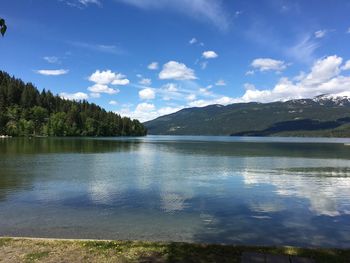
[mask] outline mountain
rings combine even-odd
[[[221,135],[244,136],[307,136],[350,137],[350,98],[345,96],[320,95],[312,99],[302,99],[292,100],[284,102],[260,103],[253,102],[249,103],[238,103],[225,106],[221,105],[211,105],[204,107],[196,107],[183,109],[175,113],[159,117],[158,118],[144,123],[150,134],[181,135]]]
[[[133,120],[105,110],[95,104],[84,101],[74,101],[66,100],[54,95],[49,91],[40,91],[30,83],[25,83],[19,79],[17,79],[0,70],[0,135],[4,134],[14,136],[114,136],[145,136],[147,132],[144,126],[137,120]]]

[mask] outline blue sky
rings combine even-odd
[[[298,98],[310,98],[322,94],[331,94],[335,96],[350,96],[350,19],[350,2],[346,0],[247,0],[175,0],[1,0],[0,16],[6,19],[8,30],[4,38],[0,39],[0,69],[35,85],[40,89],[48,89],[68,99],[86,99],[112,111],[144,121],[188,107],[254,101],[265,102]]]

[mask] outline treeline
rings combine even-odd
[[[121,116],[112,112],[108,112],[95,104],[84,101],[77,102],[63,99],[57,95],[53,95],[50,91],[45,91],[39,92],[37,88],[30,83],[25,83],[19,79],[12,77],[5,72],[0,71],[0,134],[4,134],[14,136],[144,136],[147,132],[146,128],[137,120],[132,120],[129,118]]]

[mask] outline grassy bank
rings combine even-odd
[[[0,238],[0,261],[3,262],[106,262],[240,262],[242,253],[247,251],[272,254],[300,256],[315,259],[316,262],[350,262],[350,250],[326,249],[306,249],[290,247],[282,247],[278,248],[270,247],[254,247],[211,245],[199,244],[177,243],[148,242],[128,241],[94,241],[72,240],[30,239],[16,238]]]

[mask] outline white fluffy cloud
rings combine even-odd
[[[237,100],[233,98],[226,96],[221,96],[214,99],[208,100],[200,99],[202,100],[196,100],[189,103],[188,105],[192,107],[204,107],[210,105],[216,104],[225,105],[231,104],[237,102]]]
[[[110,84],[115,78],[115,72],[114,74],[111,70],[103,71],[98,70],[92,74],[89,78],[90,81],[100,84]]]
[[[127,79],[125,75],[118,73],[110,71],[112,70],[107,70],[103,71],[97,70],[89,77],[89,80],[98,84],[105,85],[111,84],[114,85],[127,85],[129,84],[129,80]]]
[[[139,95],[140,99],[145,100],[149,100],[154,99],[156,94],[155,93],[154,89],[150,88],[147,88],[143,89],[139,91]]]
[[[88,94],[82,92],[72,93],[67,93],[63,92],[59,94],[61,98],[69,100],[78,100],[76,101],[83,100],[87,100],[89,98]]]
[[[342,70],[350,70],[350,60],[348,60],[342,68]]]
[[[146,103],[141,103],[137,105],[136,110],[136,111],[141,112],[149,112],[155,110],[155,106],[154,104]]]
[[[51,76],[57,76],[66,74],[70,71],[69,70],[63,69],[59,69],[55,70],[38,70],[35,72],[42,75]]]
[[[133,119],[137,119],[141,121],[142,122],[154,119],[160,116],[161,116],[173,113],[180,110],[184,108],[183,106],[178,106],[172,107],[168,106],[157,109],[155,105],[150,103],[140,103],[134,108],[136,109],[131,111],[129,107],[124,108],[117,112],[119,114],[123,116],[127,116]]]
[[[97,70],[92,74],[90,75],[89,79],[90,81],[95,83],[95,84],[89,87],[88,90],[95,94],[94,97],[99,97],[101,92],[102,93],[110,94],[110,95],[119,93],[120,91],[121,90],[109,87],[109,85],[127,85],[129,84],[129,80],[127,79],[125,75],[107,70],[103,71]]]
[[[260,102],[283,101],[291,99],[312,98],[319,95],[326,94],[331,94],[334,96],[341,96],[349,94],[350,96],[350,77],[341,75],[341,70],[346,68],[347,63],[342,67],[342,58],[335,55],[333,56],[329,56],[316,61],[308,74],[302,74],[292,80],[284,77],[280,79],[276,85],[271,89],[260,90],[255,88],[253,85],[246,85],[250,87],[241,98],[237,98],[237,101],[245,102],[256,101]]]
[[[316,84],[322,84],[327,81],[336,76],[340,73],[340,64],[341,66],[343,60],[341,57],[335,56],[329,56],[327,57],[319,60],[315,62],[310,72],[303,81],[303,83],[309,85]]]
[[[128,79],[124,78],[126,76],[119,74],[118,74],[117,78],[114,80],[113,80],[111,84],[114,85],[119,85],[124,86],[129,84],[131,82]]]
[[[199,88],[197,94],[199,99],[189,101],[187,105],[193,107],[201,107],[213,104],[220,104],[224,105],[243,102],[261,102],[284,101],[293,99],[312,98],[324,94],[328,94],[332,96],[346,96],[350,97],[350,76],[342,75],[342,71],[350,69],[350,62],[343,63],[343,59],[335,55],[323,58],[316,61],[308,73],[302,73],[295,77],[290,79],[285,77],[280,78],[277,84],[272,89],[259,89],[249,82],[244,85],[245,91],[243,96],[234,98],[213,93],[209,88]]]
[[[150,86],[152,83],[151,79],[147,78],[143,78],[139,81],[139,85],[140,84],[144,86]]]
[[[272,59],[270,58],[257,58],[256,60],[255,58],[251,64],[252,67],[261,71],[275,71],[279,72],[284,70],[285,68],[286,70],[287,65],[284,61]]]
[[[110,94],[110,95],[119,93],[120,91],[119,89],[115,89],[111,88],[107,85],[99,84],[95,84],[92,86],[88,87],[88,90],[94,93],[98,94],[103,93]]]
[[[159,78],[162,79],[187,80],[190,80],[197,79],[196,77],[193,69],[189,68],[184,64],[176,61],[170,61],[163,65],[163,69],[162,70],[159,74]]]
[[[158,62],[153,62],[149,64],[148,67],[149,70],[157,70],[159,67]]]
[[[214,51],[204,51],[202,54],[203,58],[207,59],[211,59],[219,57],[218,56],[218,54]]]

